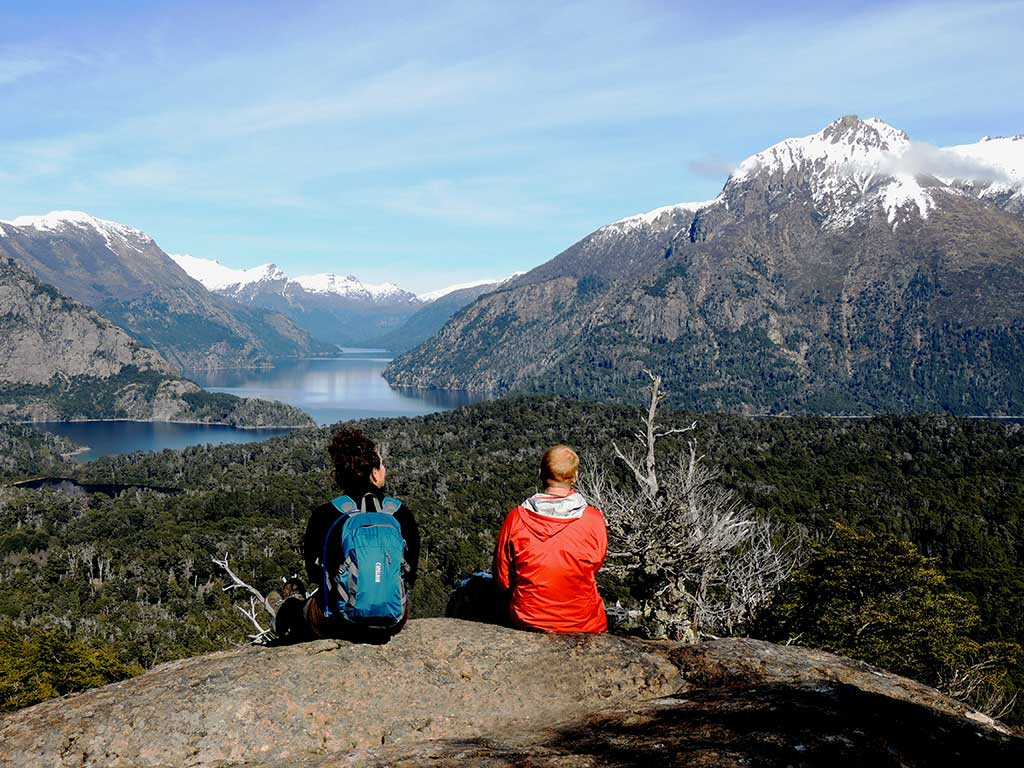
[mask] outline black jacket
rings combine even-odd
[[[328,501],[312,510],[303,541],[303,548],[309,587],[319,586],[322,592],[323,586],[323,572],[320,560],[322,556],[325,534],[341,513]],[[407,589],[411,590],[415,583],[417,575],[420,550],[420,535],[418,526],[412,513],[406,504],[402,503],[393,516],[399,524],[407,547],[406,558],[409,568],[405,578]],[[366,492],[377,496],[378,500],[383,501],[385,494],[383,489],[372,488]],[[348,494],[358,505],[364,496]],[[322,600],[319,591],[317,596]]]

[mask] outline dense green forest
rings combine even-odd
[[[309,509],[334,495],[326,454],[330,429],[311,428],[256,443],[108,457],[73,469],[81,481],[162,486],[185,489],[177,495],[138,490],[117,495],[68,496],[54,491],[0,488],[0,624],[21,638],[0,644],[0,655],[54,641],[51,631],[61,632],[101,654],[110,651],[126,671],[241,643],[250,629],[222,591],[224,581],[210,557],[228,555],[238,574],[264,590],[301,568],[299,543]],[[700,448],[748,503],[768,514],[828,535],[835,521],[909,540],[934,561],[950,583],[978,604],[977,641],[1024,640],[1024,425],[930,416],[841,419],[822,418],[760,419],[664,412],[665,426],[697,423]],[[357,423],[384,448],[390,491],[410,504],[425,534],[420,576],[413,598],[414,616],[442,613],[450,587],[460,575],[489,564],[495,533],[506,511],[536,489],[539,453],[554,442],[577,446],[585,462],[613,467],[612,444],[629,442],[638,421],[638,409],[534,396],[506,399],[415,419],[369,420]],[[24,449],[5,471],[9,479],[53,467],[52,457],[36,468]],[[666,453],[683,447],[664,441]]]

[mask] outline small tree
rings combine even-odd
[[[781,591],[765,619],[765,632],[770,638],[821,648],[866,661],[934,686],[986,713],[1000,718],[1013,707],[1014,698],[1008,689],[1007,668],[1020,656],[1021,648],[1013,643],[981,644],[971,637],[980,622],[977,608],[972,600],[951,590],[939,570],[911,544],[890,534],[860,531],[838,523],[830,540],[812,545],[808,559]]]
[[[614,472],[595,466],[588,466],[583,489],[606,514],[609,536],[608,573],[622,578],[639,604],[640,631],[649,636],[695,642],[700,636],[731,635],[744,630],[767,604],[776,588],[791,572],[801,552],[802,535],[794,529],[784,530],[768,521],[720,483],[718,473],[707,465],[693,438],[697,422],[683,428],[660,428],[656,414],[665,397],[661,377],[648,371],[650,399],[635,445],[626,451],[614,444],[615,457],[630,471],[625,484],[616,480]],[[658,442],[672,435],[690,435],[687,451],[668,457],[659,457]]]

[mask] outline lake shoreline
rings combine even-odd
[[[319,428],[319,425],[272,425],[246,426],[224,422],[189,420],[143,419],[121,418],[84,418],[78,419],[42,420],[36,421],[27,420],[11,422],[18,424],[31,426],[43,424],[66,424],[120,422],[150,424],[176,424],[206,426],[218,426],[242,430],[278,430],[285,429],[294,430],[298,429]]]

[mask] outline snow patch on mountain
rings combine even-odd
[[[436,290],[424,293],[418,295],[419,300],[426,302],[432,302],[456,291],[489,285],[500,286],[515,278],[521,276],[525,272],[516,272],[504,278],[487,279],[455,284]]]
[[[113,250],[115,237],[124,245],[138,252],[142,251],[138,243],[150,244],[154,241],[143,232],[119,223],[98,218],[81,211],[52,211],[43,215],[24,215],[2,223],[21,228],[31,228],[44,232],[58,232],[70,227],[88,228],[94,230],[105,240],[107,247]]]
[[[269,263],[246,269],[233,269],[213,260],[195,257],[189,254],[168,254],[189,276],[198,281],[208,290],[215,291],[233,288],[238,289],[248,285],[266,280],[288,280],[287,275],[273,264]]]
[[[701,202],[686,202],[660,207],[647,212],[633,215],[616,221],[603,227],[598,231],[622,233],[654,225],[657,220],[664,216],[680,212],[693,214],[717,202],[717,199]]]
[[[914,206],[918,214],[922,219],[926,219],[930,210],[934,209],[935,205],[933,197],[916,180],[913,176],[901,175],[896,177],[882,189],[880,196],[881,203],[887,215],[888,222],[895,228],[899,223],[900,216],[905,216],[908,206]]]

